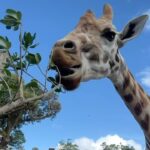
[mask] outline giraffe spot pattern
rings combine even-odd
[[[150,142],[148,138],[146,137],[145,136],[146,142],[146,148],[149,150],[150,148]]]
[[[109,58],[107,54],[105,54],[103,58],[103,62],[106,63],[107,63],[108,59]]]
[[[114,68],[114,71],[117,71],[119,68],[119,66],[118,66]]]
[[[144,93],[144,91],[142,87],[138,84],[139,89]]]
[[[146,149],[149,150],[150,148],[149,144],[146,142]]]
[[[140,123],[142,128],[146,131],[148,131],[149,127],[149,116],[150,115],[146,114],[145,119],[140,122],[142,123]]]
[[[118,92],[119,90],[119,89],[115,84],[115,88]]]
[[[129,81],[130,81],[129,77],[125,77],[123,85],[123,89],[125,90],[129,85]]]
[[[112,69],[115,65],[114,61],[109,61],[110,68]]]
[[[134,78],[133,74],[129,71],[130,76],[134,79]]]
[[[117,54],[116,53],[115,59],[118,63],[119,62],[119,58]]]
[[[136,95],[136,89],[135,86],[132,90],[133,95]]]
[[[134,111],[137,116],[139,116],[142,112],[142,107],[140,103],[137,103],[134,108]]]
[[[88,59],[91,61],[99,62],[100,60],[99,59],[99,55],[96,53],[94,53],[90,55]]]
[[[125,95],[123,96],[125,100],[125,101],[129,103],[133,101],[133,96],[130,94]]]

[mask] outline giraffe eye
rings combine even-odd
[[[112,42],[114,40],[116,33],[112,31],[108,30],[107,30],[103,32],[102,37],[106,38],[108,41]]]

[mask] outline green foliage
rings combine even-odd
[[[101,146],[103,147],[103,150],[135,150],[134,147],[130,146],[125,146],[121,144],[119,145],[114,144],[108,145],[104,142],[104,144],[103,142]]]
[[[77,145],[72,143],[71,140],[68,139],[67,141],[62,141],[58,144],[60,144],[59,149],[60,150],[79,150],[78,146]]]
[[[11,72],[6,68],[4,68],[3,71],[3,73],[7,76],[11,77]]]
[[[20,11],[16,11],[12,9],[7,9],[6,12],[6,14],[3,19],[0,20],[0,22],[4,24],[5,26],[6,24],[6,28],[9,29],[13,28],[13,30],[18,30],[19,28],[20,23],[21,25],[21,21],[22,15]]]
[[[41,57],[39,53],[34,54],[30,53],[29,52],[26,56],[26,60],[27,60],[29,64],[39,64],[41,60]]]
[[[35,48],[35,47],[39,45],[37,44],[33,44],[34,41],[36,37],[36,33],[33,34],[33,35],[29,32],[25,32],[23,37],[22,44],[24,46],[23,49],[26,50],[29,48]]]
[[[36,147],[35,147],[33,148],[31,149],[33,150],[40,150]]]
[[[18,88],[19,84],[18,79],[16,75],[12,75],[10,76],[6,76],[3,78],[4,79],[0,81],[0,107],[3,106],[11,101],[10,94],[11,94],[12,97],[15,96],[18,90]],[[8,85],[11,91],[11,93],[8,92],[10,92],[8,89]]]
[[[16,129],[12,131],[11,135],[11,139],[10,146],[12,146],[17,148],[21,147],[21,145],[25,142],[25,138],[24,135],[21,130],[17,129]]]
[[[9,49],[11,46],[11,42],[9,41],[7,37],[4,37],[0,36],[0,50],[9,50]]]
[[[57,87],[58,84],[54,78],[50,76],[51,77],[47,78],[48,70],[44,71],[47,73],[44,73],[40,67],[40,63],[42,60],[40,53],[36,53],[30,52],[32,49],[37,47],[39,45],[35,43],[36,37],[36,33],[33,34],[29,32],[23,32],[22,27],[22,21],[21,23],[22,16],[21,12],[11,9],[7,9],[4,18],[0,20],[0,23],[4,24],[7,29],[12,29],[19,32],[17,39],[19,39],[19,50],[15,50],[11,47],[11,43],[7,37],[0,36],[0,56],[4,50],[6,58],[5,58],[4,62],[0,62],[0,67],[2,66],[0,73],[0,109],[7,105],[11,106],[12,102],[23,100],[36,98],[42,95],[48,91],[47,88],[51,86],[52,88]],[[10,111],[1,115],[0,113],[0,149],[7,149],[9,146],[13,149],[23,149],[22,144],[26,141],[23,133],[21,130],[22,125],[29,123],[38,122],[46,118],[54,118],[61,108],[60,102],[58,100],[56,93],[61,92],[60,88],[56,88],[56,90],[51,98],[49,97],[45,97],[32,102],[29,102]],[[43,83],[35,78],[29,71],[31,67],[37,67],[44,77],[45,82]],[[26,84],[25,79],[25,75],[31,78]],[[51,85],[47,87],[47,81],[51,82]]]

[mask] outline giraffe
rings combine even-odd
[[[74,90],[79,86],[82,81],[87,81],[93,79],[99,79],[105,77],[111,80],[116,90],[119,94],[130,111],[140,126],[144,134],[146,143],[146,150],[150,150],[150,97],[146,94],[141,86],[137,82],[134,78],[127,66],[124,59],[121,54],[119,50],[122,47],[130,40],[133,39],[139,35],[144,27],[145,24],[148,19],[148,15],[143,15],[134,19],[129,22],[121,32],[117,32],[116,27],[112,23],[113,16],[113,12],[112,8],[110,4],[105,4],[103,8],[103,15],[97,19],[91,10],[87,11],[84,16],[81,17],[79,22],[73,31],[63,38],[56,42],[53,47],[53,51],[52,60],[59,70],[61,75],[61,82],[64,88],[68,90]]]

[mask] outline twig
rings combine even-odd
[[[19,37],[20,45],[20,72],[19,83],[19,87],[20,95],[23,99],[24,97],[23,91],[22,78],[23,74],[22,67],[22,32],[23,34],[22,28],[22,24],[20,24],[20,33]]]
[[[45,88],[44,91],[47,91],[47,87],[46,89],[47,85],[47,79],[49,81],[56,86],[59,84],[55,84],[53,81],[49,80],[47,76],[48,72],[49,68],[48,70],[49,67],[47,67],[45,75],[39,65],[37,65],[37,66],[41,73],[45,78],[45,83],[44,84]]]
[[[45,86],[46,88],[47,86],[47,82],[48,78],[47,78],[49,66],[49,62],[48,64],[45,72],[45,84],[44,82]],[[44,91],[46,90],[45,88]]]
[[[47,81],[47,71],[44,75],[44,73],[38,63],[37,66],[42,75],[45,77],[45,81],[46,81]],[[45,82],[44,83],[44,92],[45,92],[49,91],[47,90],[47,86],[46,82]]]
[[[27,71],[23,70],[23,72],[33,79],[35,79],[34,76],[33,76],[29,73]],[[39,84],[45,88],[45,85],[43,83],[36,79],[36,80]]]
[[[51,62],[53,53],[53,51],[52,49],[49,59],[48,64],[46,69],[46,73],[45,76],[46,74],[45,83],[45,88],[47,86],[47,82],[48,78],[47,79],[48,72],[50,69]],[[52,84],[54,84],[53,82]]]
[[[47,73],[48,71],[49,70],[51,69],[51,66],[50,66],[52,62],[53,51],[52,49],[49,60],[49,64],[47,68]],[[55,67],[58,73],[59,81],[58,85],[59,84],[61,84],[61,75],[58,67],[54,64],[53,64]]]
[[[40,66],[39,65],[38,63],[37,65],[36,65],[43,76],[45,77],[45,75]]]

